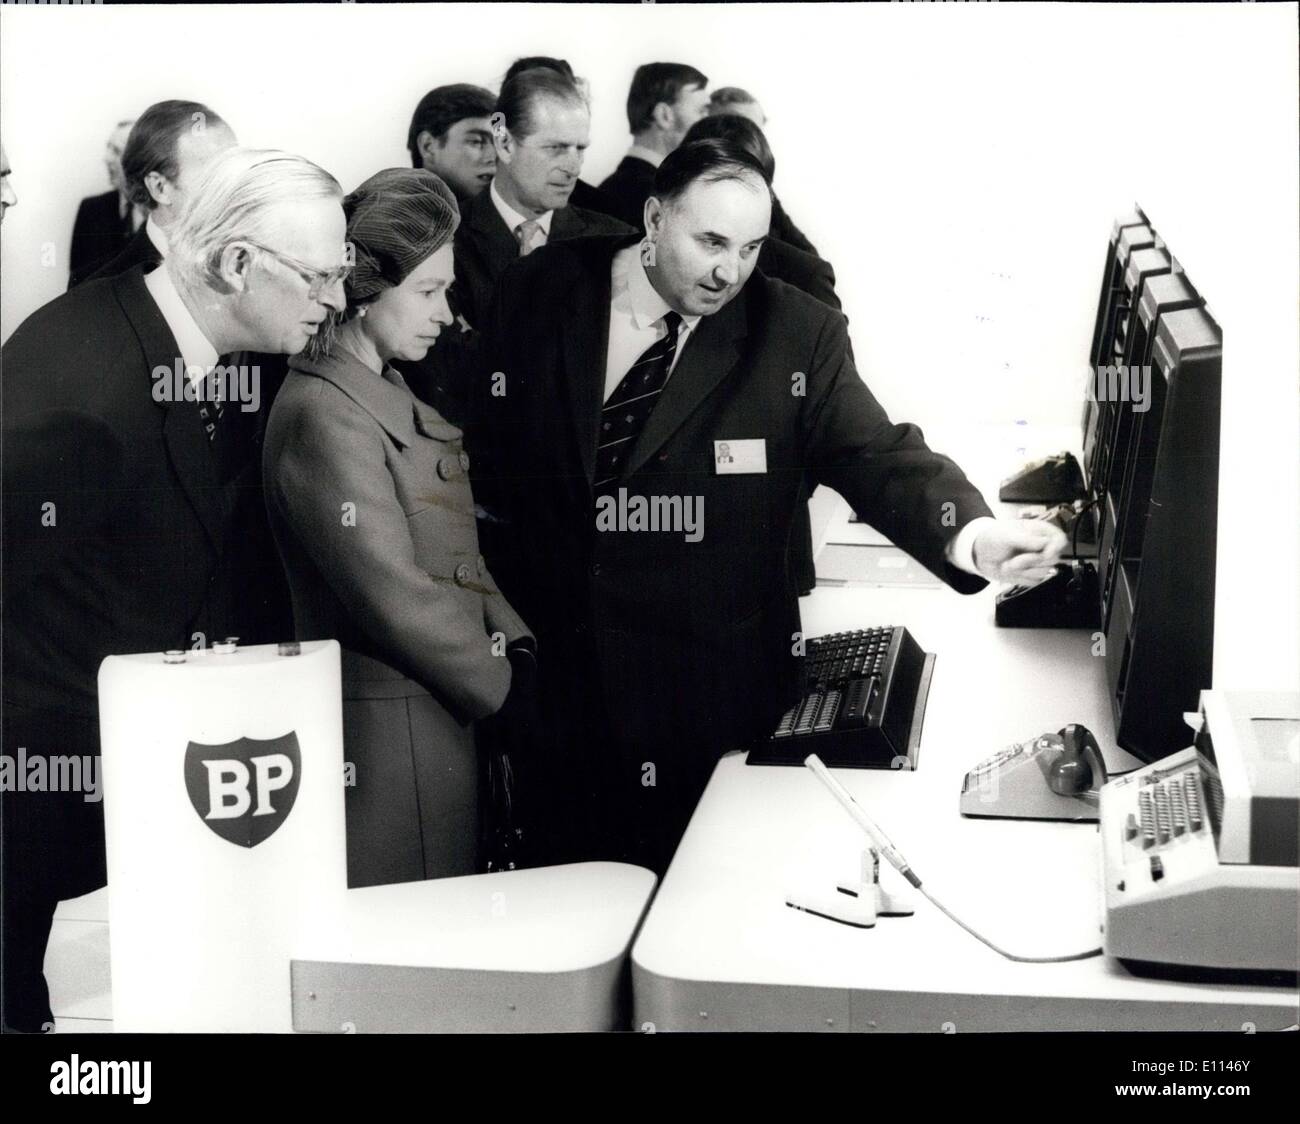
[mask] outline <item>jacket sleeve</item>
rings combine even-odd
[[[474,602],[417,566],[414,547],[385,457],[384,437],[372,418],[340,393],[328,389],[326,398],[293,408],[284,418],[284,437],[268,446],[267,492],[345,610],[390,664],[428,689],[462,723],[494,713],[505,702],[512,672],[505,655],[494,655],[482,612],[471,611]]]
[[[982,496],[953,461],[927,447],[921,430],[913,424],[893,424],[858,374],[852,361],[844,317],[831,313],[822,322],[808,379],[804,421],[805,448],[811,478],[840,492],[861,517],[960,593],[975,593],[988,583],[947,563],[944,552],[949,540],[970,520],[992,514]]]

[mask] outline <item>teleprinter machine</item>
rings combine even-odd
[[[1205,690],[1201,695],[1199,714],[1187,716],[1195,732],[1192,746],[1106,783],[1100,793],[1105,952],[1141,975],[1294,984],[1300,959],[1297,917],[1300,907],[1300,693]]]

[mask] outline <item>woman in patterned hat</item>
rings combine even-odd
[[[331,322],[295,357],[270,414],[264,449],[265,490],[271,521],[290,585],[298,639],[336,638],[342,646],[345,757],[356,769],[346,790],[348,883],[352,887],[472,873],[483,868],[481,833],[483,790],[471,722],[497,714],[496,724],[522,721],[529,712],[534,638],[494,584],[480,554],[462,433],[412,394],[390,361],[421,359],[452,320],[446,293],[453,279],[452,236],[460,218],[453,194],[435,174],[415,169],[390,169],[374,175],[343,201],[355,265],[347,280],[348,310]]]

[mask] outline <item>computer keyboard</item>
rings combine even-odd
[[[833,634],[809,640],[801,667],[802,685],[800,701],[783,715],[772,734],[751,749],[746,762],[757,765],[798,765],[810,753],[817,753],[829,767],[916,768],[922,720],[935,656],[925,653],[905,628],[889,626]]]

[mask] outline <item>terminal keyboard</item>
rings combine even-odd
[[[783,715],[772,734],[750,750],[747,762],[756,765],[800,765],[809,753],[816,753],[828,767],[916,768],[923,715],[935,656],[925,653],[904,627],[878,627],[810,639],[801,663],[801,700]]]

